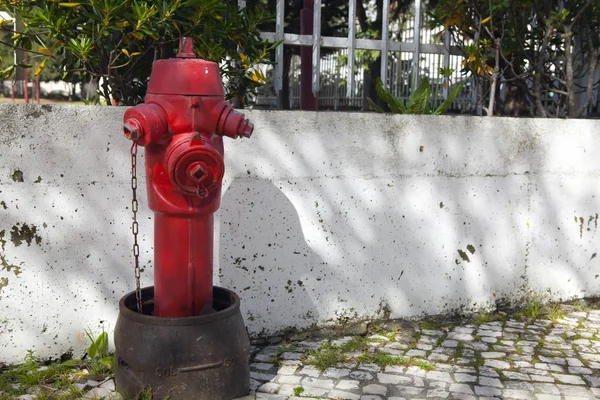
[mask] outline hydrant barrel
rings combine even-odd
[[[205,313],[211,311],[213,294],[213,265],[212,260],[204,260],[208,255],[213,256],[213,238],[214,218],[212,213],[207,213],[189,218],[159,214],[155,215],[155,273],[160,279],[155,280],[154,290],[155,302],[154,308],[155,314],[159,316],[180,317],[200,315],[204,309]]]

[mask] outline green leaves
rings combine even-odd
[[[401,100],[394,97],[392,93],[384,87],[380,78],[377,78],[376,89],[378,95],[388,106],[393,114],[433,114],[437,115],[442,114],[447,111],[464,87],[462,83],[455,86],[449,94],[447,99],[442,102],[435,110],[430,110],[431,84],[427,78],[423,78],[418,88],[410,96],[405,107]],[[369,98],[368,100],[373,110],[383,113],[385,111]]]
[[[22,32],[17,32],[14,39],[17,47],[32,50],[30,58],[39,71],[55,70],[68,79],[79,81],[104,78],[106,84],[102,89],[103,96],[125,105],[133,105],[142,101],[154,58],[172,58],[176,53],[180,35],[193,37],[197,56],[219,63],[225,81],[228,97],[244,96],[263,84],[264,77],[258,68],[258,64],[272,64],[270,53],[279,43],[271,44],[261,39],[258,26],[272,20],[272,15],[259,8],[249,9],[239,9],[235,3],[216,0],[89,0],[73,1],[41,0],[24,0],[8,6],[6,1],[0,0],[0,8],[21,13],[25,27]],[[9,32],[13,29],[12,24],[2,23],[0,29]],[[14,67],[2,70],[2,75],[13,74]],[[38,54],[33,53],[38,47],[42,49]],[[240,52],[245,58],[242,63]],[[245,68],[238,68],[243,63]]]
[[[108,336],[107,332],[103,330],[101,334],[96,338],[94,339],[91,329],[88,329],[85,331],[91,343],[88,349],[88,355],[92,360],[97,359],[102,359],[108,356]]]

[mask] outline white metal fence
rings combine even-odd
[[[276,49],[274,68],[266,71],[270,81],[255,100],[257,106],[277,107],[278,95],[283,86],[284,60],[284,46],[312,46],[312,91],[318,99],[320,109],[361,108],[365,102],[363,74],[366,65],[357,60],[357,50],[381,51],[381,67],[379,75],[386,86],[399,98],[407,99],[422,77],[427,77],[433,85],[435,94],[434,103],[440,102],[447,97],[450,85],[442,85],[443,78],[439,73],[439,67],[452,67],[455,71],[450,80],[454,83],[465,78],[460,75],[461,56],[458,47],[452,45],[449,33],[431,29],[421,7],[421,0],[416,0],[410,16],[406,16],[402,22],[395,22],[394,39],[390,35],[390,23],[389,0],[384,0],[382,20],[381,39],[365,39],[356,37],[356,0],[348,0],[348,37],[321,36],[321,0],[314,0],[313,22],[313,35],[303,35],[284,32],[285,0],[277,0],[275,32],[263,32],[262,37],[272,42],[283,39],[283,44]],[[293,56],[289,73],[290,89],[290,108],[299,107],[300,82],[300,57]],[[463,110],[471,108],[475,102],[472,85],[467,85],[453,107]],[[334,50],[324,55],[320,53],[323,48]],[[244,6],[244,0],[239,5]]]

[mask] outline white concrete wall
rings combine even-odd
[[[239,293],[250,334],[274,334],[290,327],[301,328],[385,315],[394,318],[485,308],[521,300],[530,290],[544,292],[551,300],[600,295],[598,217],[600,210],[600,163],[598,139],[600,120],[545,120],[434,116],[395,116],[355,113],[247,112],[257,127],[251,140],[226,140],[227,166],[222,205],[216,224],[216,282]],[[121,135],[123,108],[68,106],[30,106],[0,105],[0,216],[0,231],[4,230],[0,277],[9,279],[0,292],[0,361],[19,362],[30,348],[42,357],[57,356],[71,348],[80,356],[87,344],[84,329],[114,328],[119,297],[134,287],[131,263],[129,144]],[[142,191],[141,240],[144,285],[151,285],[152,224]],[[20,244],[11,231],[21,233],[23,224],[36,227],[40,243]],[[23,182],[14,182],[15,170],[23,172]],[[18,265],[23,272],[17,275],[5,265]]]

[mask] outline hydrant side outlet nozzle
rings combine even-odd
[[[174,58],[154,61],[145,102],[126,110],[123,127],[125,136],[145,147],[144,157],[149,208],[155,212],[154,257],[154,315],[161,317],[185,317],[198,315],[212,306],[213,290],[213,239],[214,213],[220,206],[222,181],[225,168],[223,160],[223,136],[234,138],[251,136],[254,127],[243,114],[236,111],[226,101],[218,67],[216,63],[195,58],[191,38],[181,38],[179,54]]]

